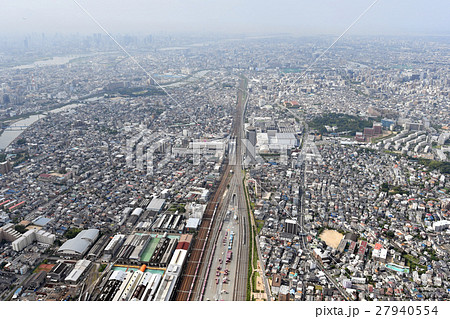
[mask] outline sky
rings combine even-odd
[[[103,31],[77,6],[76,1],[82,6],[109,32],[127,34],[180,33],[265,34],[285,33],[299,35],[340,34],[366,9],[372,4],[375,0],[124,0],[0,0],[0,34],[26,34],[35,32],[56,33],[79,33],[84,34],[99,33]],[[351,29],[348,34],[363,35],[450,35],[450,0],[379,0]]]

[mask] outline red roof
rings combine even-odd
[[[176,249],[188,250],[189,248],[189,243],[187,242],[179,242],[177,245]]]
[[[16,207],[23,204],[24,203],[26,202],[24,201],[21,202],[9,208],[9,210],[11,210]]]
[[[358,253],[359,255],[363,255],[365,252],[367,247],[367,243],[366,241],[362,241],[359,248]]]
[[[349,251],[354,249],[356,245],[356,242],[352,242],[349,247]]]
[[[9,200],[7,200],[5,201],[1,203],[0,202],[0,206],[1,206],[11,201]]]

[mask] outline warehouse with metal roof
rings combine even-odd
[[[65,242],[58,250],[58,254],[64,257],[68,257],[69,258],[73,257],[75,258],[84,256],[89,249],[99,236],[99,229],[87,229],[89,230],[84,230],[79,233],[76,237]]]
[[[165,203],[165,199],[153,198],[149,205],[147,206],[147,210],[149,211],[158,212],[158,213],[162,211],[163,208]]]

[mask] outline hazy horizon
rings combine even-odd
[[[366,9],[372,4],[374,0],[344,0],[340,1],[324,0],[319,2],[286,0],[273,1],[239,0],[218,0],[214,1],[190,0],[130,0],[126,2],[115,0],[76,0],[107,30],[112,33],[139,34],[164,33],[229,34],[277,34],[281,33],[293,35],[332,35],[341,34]],[[349,31],[347,35],[450,35],[450,24],[447,20],[450,4],[443,0],[436,0],[427,2],[416,0],[379,0]],[[20,35],[31,33],[91,34],[104,32],[77,5],[74,0],[55,1],[35,0],[16,0],[2,4],[0,15],[0,35]]]

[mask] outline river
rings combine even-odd
[[[21,129],[12,131],[6,130],[0,135],[0,151],[5,149],[25,130]],[[184,85],[188,83],[196,81],[210,71],[208,70],[203,70],[195,73],[190,77],[185,80],[166,85],[162,85],[162,87],[176,87]],[[45,113],[40,115],[34,115],[22,120],[16,122],[11,125],[15,126],[30,126],[38,120],[45,117]],[[50,111],[50,113],[57,113],[70,110],[81,105],[77,103],[73,103]],[[85,100],[90,102],[95,101],[102,98],[94,97]],[[73,56],[69,59],[73,59]],[[24,65],[19,67],[25,67]]]
[[[187,77],[186,80],[182,80],[178,82],[176,82],[169,84],[163,84],[160,86],[165,87],[177,87],[182,86],[188,83],[197,81],[207,73],[210,71],[208,70],[201,70],[203,71],[198,71],[194,73],[191,77]]]
[[[0,135],[0,150],[3,150],[9,146],[25,129],[16,130],[12,131],[6,130]],[[40,114],[38,115],[32,115],[27,118],[13,123],[12,126],[27,126],[27,127],[31,125],[40,119],[47,117],[45,114]],[[73,103],[73,104],[66,105],[57,109],[49,111],[49,113],[58,113],[66,111],[70,111],[70,110],[84,104]],[[86,99],[89,101],[94,101],[99,99],[97,98]]]
[[[12,131],[6,130],[0,135],[0,149],[2,150],[4,149],[25,130],[17,130]],[[12,124],[14,126],[28,126],[32,124],[38,120],[39,119],[45,117],[42,115],[33,115],[25,119],[21,120],[20,120]]]
[[[91,55],[70,55],[68,56],[53,57],[50,59],[39,60],[29,64],[21,65],[13,67],[13,69],[26,69],[38,67],[53,66],[61,65],[69,63],[70,61],[81,57],[86,57]]]

